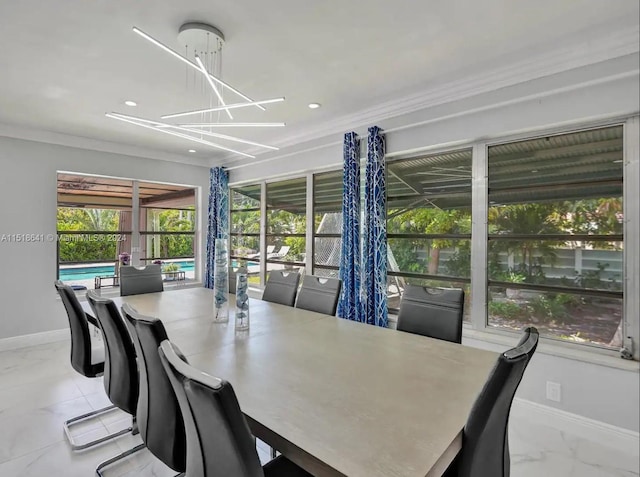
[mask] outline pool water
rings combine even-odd
[[[91,266],[89,265],[85,267],[60,268],[59,273],[59,279],[63,281],[90,280],[97,276],[103,276],[114,275],[115,271],[115,265],[107,266]],[[183,261],[169,262],[180,265],[180,271],[194,271],[194,261],[190,261]]]

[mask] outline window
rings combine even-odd
[[[491,146],[488,150],[489,191],[488,224],[488,326],[519,331],[526,324],[533,324],[545,335],[559,339],[614,348],[621,347],[623,312],[623,127],[617,126]]]
[[[194,279],[194,262],[196,242],[195,229],[196,216],[195,211],[195,189],[171,185],[146,182],[138,182],[140,221],[140,261],[144,264],[161,261],[163,270],[168,271],[185,271],[185,278]]]
[[[306,255],[306,177],[266,184],[267,231],[266,236],[267,249],[266,253],[267,271],[282,269],[295,269],[304,270]]]
[[[58,200],[57,219],[58,241],[58,278],[66,282],[93,287],[95,276],[111,276],[117,273],[116,264],[121,254],[128,254],[134,258],[134,264],[143,264],[158,260],[163,262],[163,267],[184,271],[187,279],[194,279],[195,235],[196,226],[195,188],[106,177],[101,177],[64,173],[58,173]],[[139,216],[135,217],[133,204],[134,190],[137,190]]]
[[[230,229],[231,251],[231,266],[245,265],[249,274],[249,281],[253,284],[260,284],[260,265],[262,258],[260,247],[261,198],[261,184],[255,184],[230,189]]]
[[[469,320],[471,244],[471,149],[435,155],[387,162],[387,223],[388,245],[388,304],[390,311],[397,311],[405,284],[412,284],[426,286],[463,288],[465,292],[465,319]]]
[[[91,286],[96,275],[114,274],[116,260],[120,253],[131,253],[132,227],[132,199],[133,181],[129,180],[58,173],[57,184],[58,278],[68,283]]]
[[[623,217],[637,217],[637,176],[629,175],[626,186],[631,192],[623,201],[624,140],[631,149],[638,146],[634,135],[623,139],[623,126],[611,126],[487,146],[483,141],[469,148],[387,161],[388,304],[390,313],[397,312],[405,284],[465,289],[464,320],[475,330],[521,331],[526,325],[535,325],[545,337],[618,351],[625,336],[637,336],[638,316],[623,316],[625,310],[635,310],[637,297],[625,292],[625,269],[637,270],[635,242],[625,242],[624,230],[635,232],[638,223]],[[267,243],[265,269],[302,269],[307,264],[316,276],[338,277],[341,248],[342,170],[333,170],[275,182],[243,186],[232,190],[232,241],[236,258],[252,257],[257,272],[262,255],[259,243]],[[260,236],[260,205],[266,210],[265,236]],[[632,170],[637,159],[627,153],[627,171]],[[306,236],[312,241],[313,254],[307,255]],[[313,194],[306,194],[312,178]],[[307,225],[307,210],[314,215]],[[472,178],[472,164],[478,176]],[[260,203],[261,192],[267,203]],[[472,223],[472,209],[477,220]]]
[[[313,271],[314,275],[326,277],[338,277],[341,251],[343,171],[333,171],[314,175],[313,209],[314,213],[314,240]]]

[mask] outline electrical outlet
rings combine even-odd
[[[547,381],[546,386],[546,399],[556,402],[561,402],[561,384],[549,381]]]

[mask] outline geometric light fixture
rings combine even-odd
[[[285,97],[280,97],[282,98],[277,98],[259,101],[246,102],[242,103],[228,104],[224,106],[219,106],[211,108],[174,113],[166,115],[161,116],[162,119],[166,119],[206,113],[232,109],[241,108],[252,106],[259,105],[274,103],[284,101]]]
[[[160,119],[172,119],[200,115],[201,123],[175,124],[113,112],[105,114],[109,118],[195,142],[246,157],[255,158],[254,156],[204,138],[215,138],[219,140],[277,150],[277,147],[215,132],[211,129],[218,128],[243,128],[284,127],[286,123],[232,122],[221,122],[219,115],[223,113],[233,122],[232,110],[253,107],[265,111],[264,105],[276,103],[284,101],[284,97],[255,101],[221,79],[221,56],[224,37],[221,31],[211,25],[193,22],[189,22],[180,27],[178,38],[186,48],[184,56],[138,28],[133,26],[134,32],[149,42],[182,62],[195,71],[195,77],[204,78],[203,83],[209,93],[209,107],[200,109],[167,114]],[[230,92],[241,99],[227,105],[224,92]],[[189,57],[191,48],[193,55],[193,62]],[[216,119],[213,113],[218,113]]]

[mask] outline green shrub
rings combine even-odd
[[[535,316],[545,320],[558,320],[562,321],[568,318],[569,314],[567,310],[566,294],[561,294],[557,296],[549,295],[540,295],[532,299],[528,304]]]
[[[523,317],[525,311],[522,306],[516,303],[507,301],[491,301],[488,306],[490,316],[498,316],[509,319],[515,319]]]

